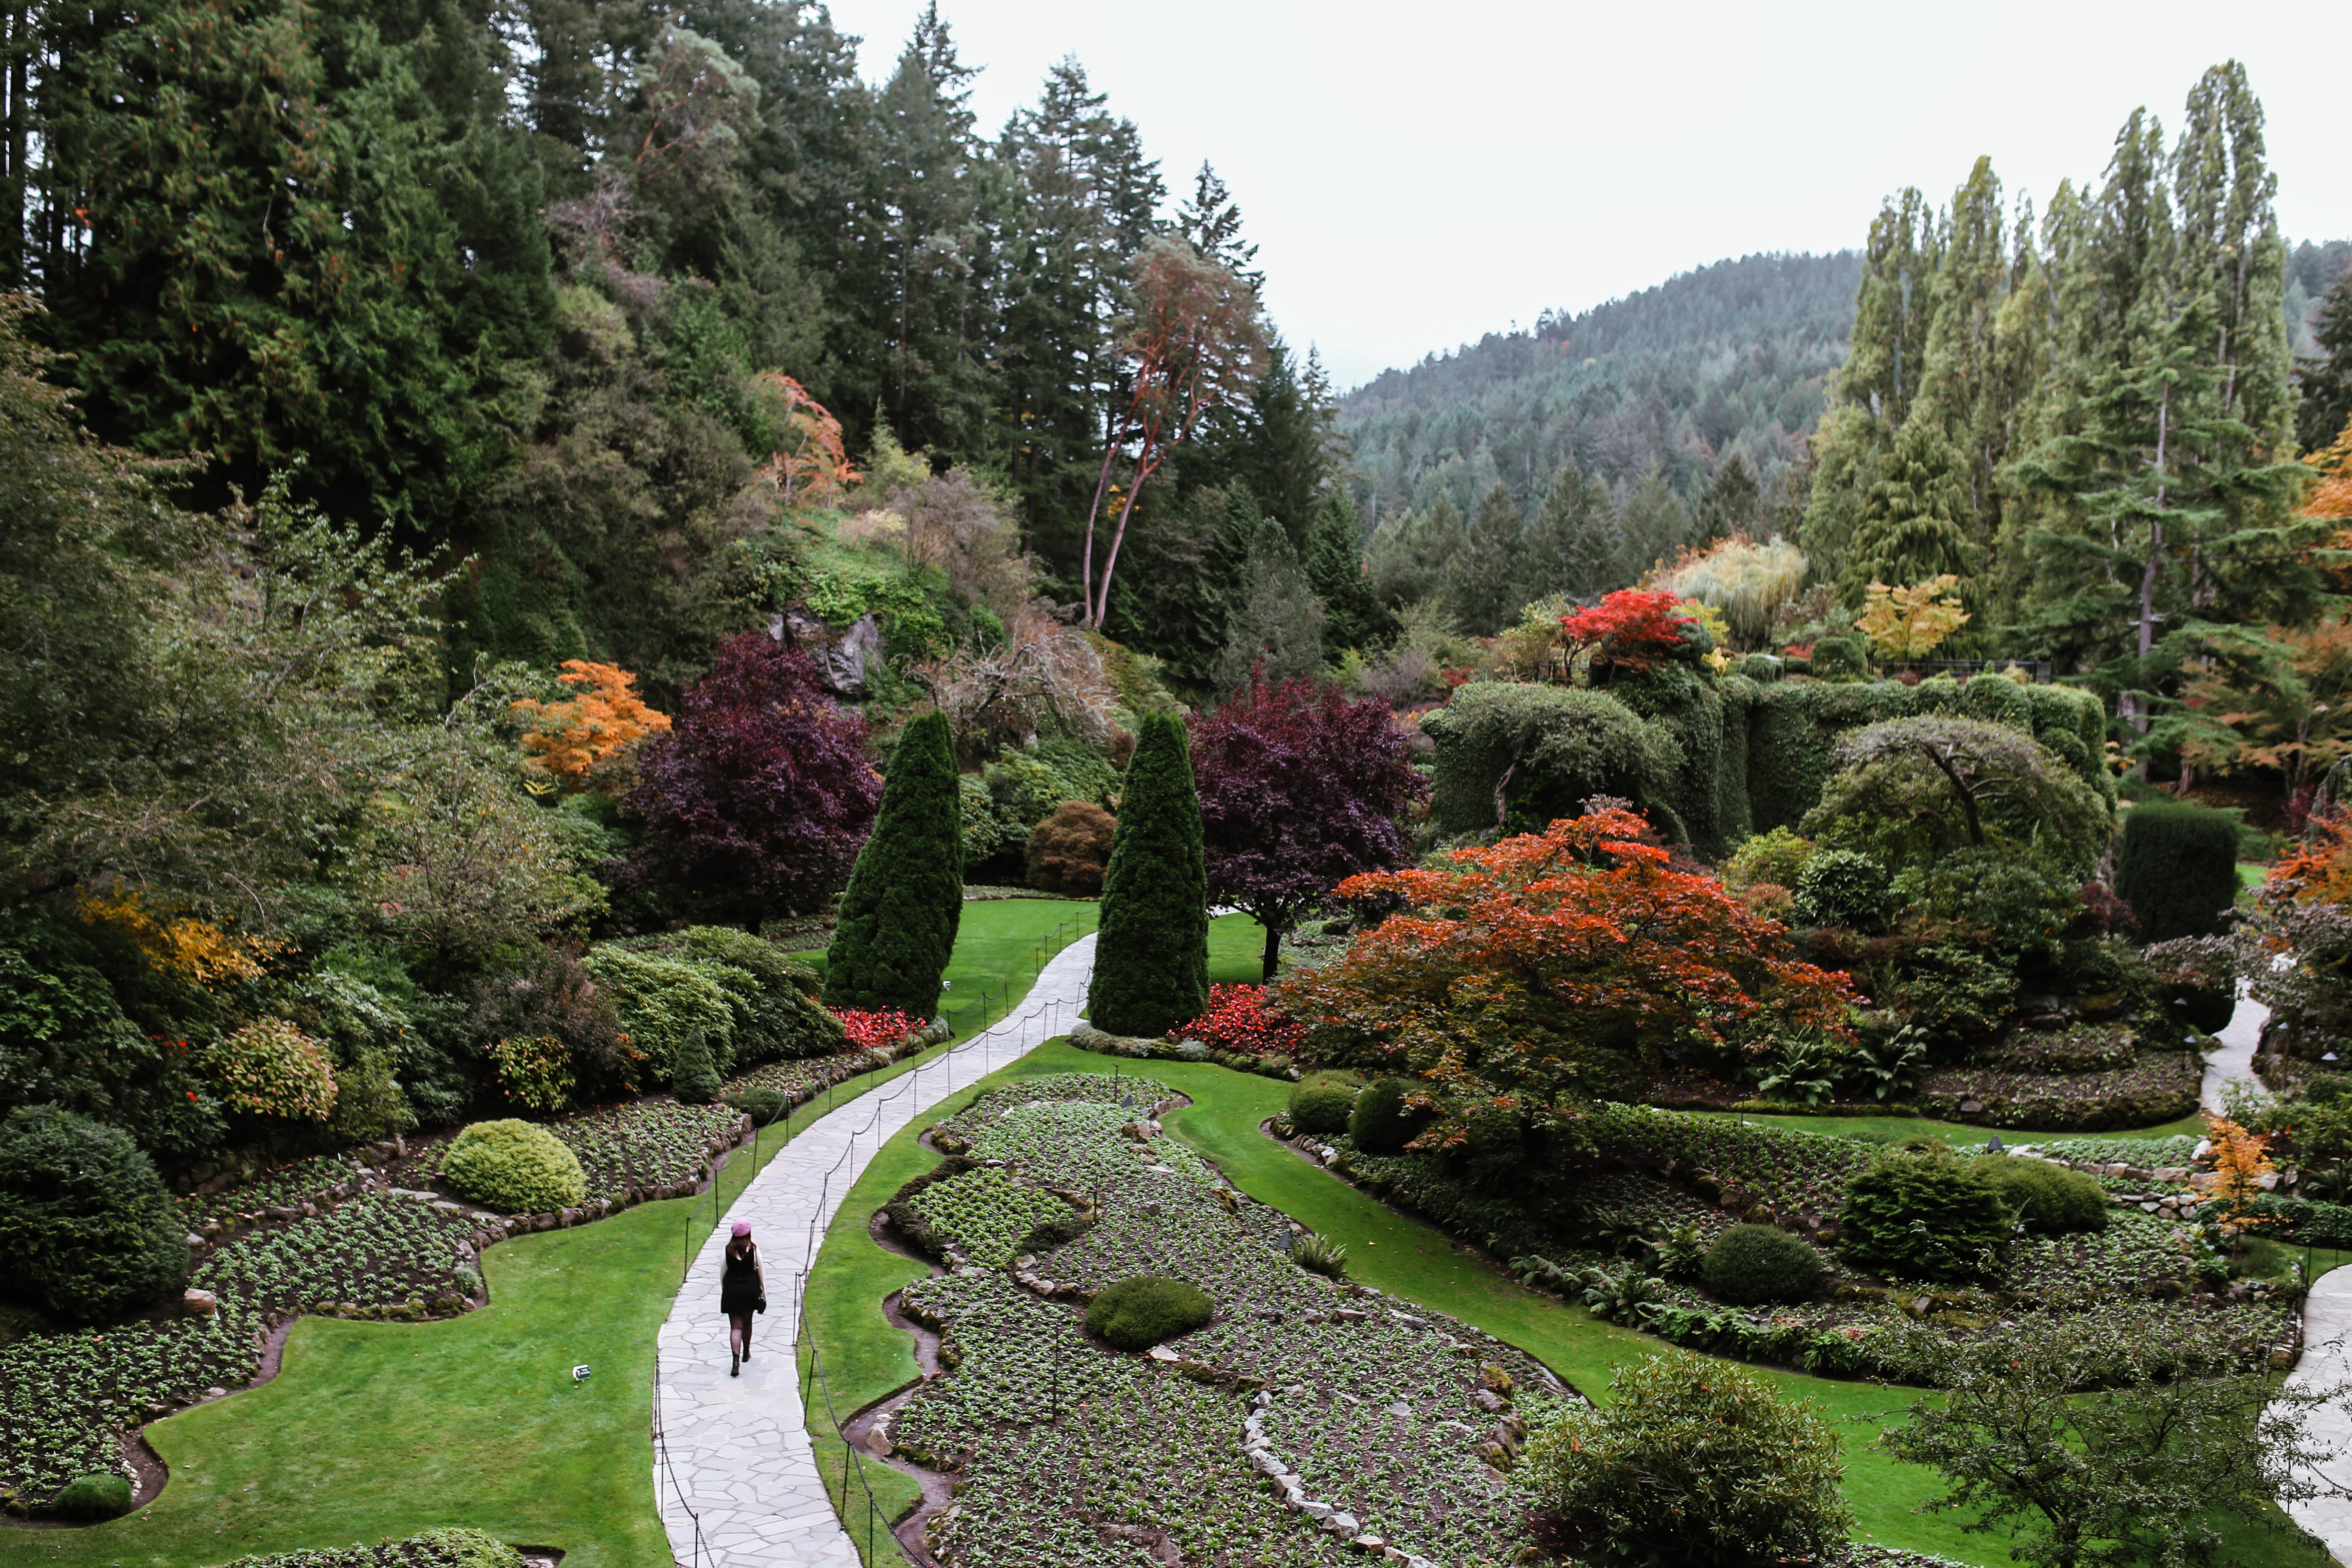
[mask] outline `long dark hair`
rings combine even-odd
[[[739,1237],[731,1237],[726,1249],[729,1256],[739,1258],[750,1256],[756,1247],[751,1236],[745,1235]]]

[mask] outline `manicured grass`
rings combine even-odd
[[[1580,1308],[1526,1290],[1490,1266],[1463,1254],[1441,1231],[1397,1214],[1265,1137],[1256,1128],[1286,1098],[1286,1085],[1205,1065],[1150,1061],[1120,1065],[1168,1083],[1192,1097],[1194,1105],[1170,1114],[1168,1127],[1214,1161],[1235,1185],[1349,1247],[1349,1273],[1361,1282],[1445,1311],[1534,1353],[1588,1394],[1606,1403],[1614,1368],[1663,1348],[1655,1339],[1602,1322]],[[1920,1392],[1768,1371],[1761,1373],[1787,1396],[1812,1399],[1844,1435],[1847,1494],[1863,1540],[1930,1552],[1990,1568],[2009,1563],[2005,1537],[1964,1534],[1955,1516],[1914,1511],[1940,1490],[1933,1473],[1890,1459],[1874,1446],[1875,1432],[1901,1421]],[[2242,1564],[2321,1565],[2327,1558],[2296,1535],[2232,1531],[2227,1561]],[[1000,1077],[1101,1069],[1104,1058],[1051,1043],[1028,1055]]]
[[[1263,968],[1264,927],[1248,914],[1234,913],[1215,917],[1211,921],[1208,944],[1209,975],[1212,984],[1260,983]]]
[[[679,1286],[683,1262],[754,1173],[809,1121],[950,1048],[940,1046],[803,1107],[723,1168],[711,1194],[643,1205],[593,1225],[503,1241],[482,1256],[492,1304],[449,1322],[405,1325],[304,1318],[290,1331],[281,1373],[269,1383],[149,1426],[148,1437],[171,1468],[171,1481],[155,1504],[122,1520],[87,1529],[0,1532],[0,1564],[68,1568],[201,1568],[253,1553],[340,1546],[453,1524],[478,1528],[515,1542],[562,1547],[574,1568],[656,1568],[671,1559],[653,1495],[650,1402],[655,1338]],[[950,974],[1017,1003],[1034,973],[1026,955],[1082,909],[1091,930],[1092,906],[1009,900],[969,905]],[[583,1363],[594,1370],[575,1387],[570,1369]]]

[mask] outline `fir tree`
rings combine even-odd
[[[893,751],[875,827],[858,856],[842,899],[838,929],[829,952],[824,995],[829,1006],[864,1009],[896,1007],[918,1018],[933,1017],[960,921],[962,889],[961,796],[949,726],[944,715],[933,711],[909,722]]]
[[[1372,591],[1380,603],[1395,608],[1412,605],[1438,595],[1448,563],[1461,543],[1464,529],[1463,516],[1449,497],[1441,495],[1428,512],[1408,511],[1395,515],[1377,527],[1366,553]]]
[[[1583,477],[1571,458],[1553,476],[1537,512],[1528,526],[1522,555],[1522,601],[1527,604],[1557,593],[1588,602],[1629,581],[1615,577],[1620,551],[1612,497],[1598,476]]]
[[[1303,563],[1310,589],[1324,606],[1323,647],[1326,662],[1335,663],[1348,648],[1368,650],[1392,639],[1396,630],[1395,617],[1373,596],[1360,546],[1361,529],[1354,506],[1345,491],[1335,489],[1327,493],[1318,510]]]
[[[1906,588],[1948,573],[1962,578],[1962,600],[1974,611],[1981,607],[1973,579],[1983,557],[1969,538],[1969,526],[1974,516],[1964,476],[1966,460],[1933,422],[1922,416],[1906,426],[1865,498],[1839,583],[1841,600],[1851,609],[1859,609],[1872,583]]]
[[[1661,468],[1654,465],[1630,490],[1619,510],[1619,552],[1612,574],[1620,583],[1632,584],[1661,563],[1672,561],[1688,540],[1690,521],[1687,509],[1670,486]]]
[[[1699,542],[1753,533],[1759,523],[1760,489],[1754,469],[1741,453],[1729,454],[1711,476],[1699,510]]]
[[[1238,689],[1255,679],[1273,684],[1321,673],[1325,614],[1281,524],[1267,517],[1259,521],[1241,574],[1243,595],[1235,606],[1217,671],[1218,687],[1225,690]]]
[[[2296,369],[2302,395],[2297,429],[2298,443],[2306,450],[2320,450],[2331,445],[2352,418],[2352,267],[2346,268],[2325,295],[2313,332],[2323,354],[2301,361]]]
[[[1522,514],[1507,485],[1497,482],[1486,492],[1459,547],[1449,561],[1443,578],[1442,594],[1451,616],[1472,637],[1494,636],[1513,617],[1520,606]]]
[[[1146,715],[1139,723],[1138,745],[1127,773],[1111,856],[1106,873],[1089,999],[1089,1018],[1096,1027],[1128,1036],[1155,1036],[1200,1014],[1207,1001],[1207,910],[1202,825],[1183,721],[1165,715]]]

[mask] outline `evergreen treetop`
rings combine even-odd
[[[962,890],[961,800],[947,717],[934,710],[909,722],[893,751],[874,828],[856,859],[842,899],[839,923],[828,956],[824,994],[829,1006],[866,1010],[895,1007],[919,1019],[933,1017],[961,918]]]

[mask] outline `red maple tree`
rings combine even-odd
[[[646,838],[624,870],[624,883],[665,899],[680,912],[706,919],[754,921],[771,913],[812,909],[842,885],[877,810],[882,783],[863,752],[868,728],[863,715],[841,710],[824,688],[808,654],[751,631],[720,645],[713,669],[687,692],[672,731],[650,740],[640,753],[638,781],[624,803],[646,821]]]
[[[1591,649],[1593,663],[1639,672],[1676,655],[1696,624],[1673,594],[1629,589],[1611,593],[1594,605],[1575,610],[1562,617],[1562,639],[1571,655]]]
[[[1405,910],[1355,940],[1342,963],[1284,982],[1276,1000],[1309,1030],[1312,1055],[1345,1065],[1419,1075],[1442,1115],[1415,1147],[1451,1149],[1548,1132],[1573,1133],[1592,1083],[1639,1060],[1758,1057],[1785,1035],[1812,1033],[1849,1041],[1851,990],[1844,976],[1781,956],[1785,927],[1749,912],[1712,877],[1675,870],[1639,814],[1612,805],[1486,847],[1455,851],[1452,869],[1390,871],[1352,878],[1338,889],[1342,897],[1401,899]]]
[[[1245,910],[1265,929],[1263,977],[1275,976],[1280,938],[1350,876],[1407,864],[1412,855],[1400,818],[1428,787],[1407,760],[1405,743],[1383,700],[1351,701],[1334,687],[1304,679],[1266,686],[1254,675],[1251,685],[1221,706],[1189,720],[1192,764],[1201,806],[1210,902]]]

